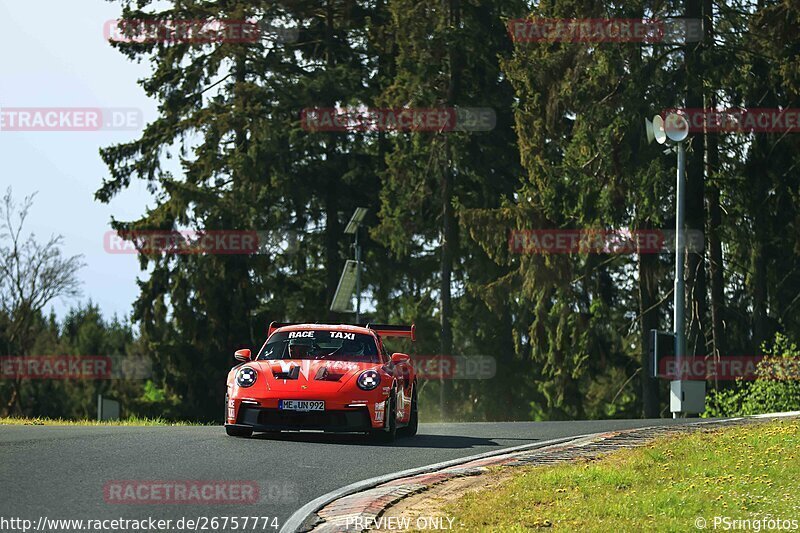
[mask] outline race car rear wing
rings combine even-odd
[[[344,325],[351,325],[370,329],[382,337],[403,337],[410,338],[412,342],[416,340],[415,329],[415,325],[398,325],[376,324],[366,323],[368,324],[341,324]],[[274,321],[269,325],[268,338],[277,329],[285,326],[298,325],[303,323],[282,323]]]
[[[416,339],[415,324],[407,325],[396,325],[374,324],[365,324],[360,326],[373,330],[381,337],[404,337],[409,338],[414,342]]]

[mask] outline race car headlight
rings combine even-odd
[[[256,370],[250,367],[244,367],[237,372],[236,377],[236,381],[239,386],[245,388],[252,386],[256,382],[257,378],[257,374]]]
[[[381,381],[380,375],[374,370],[366,370],[360,374],[357,380],[357,384],[360,389],[367,391],[373,390],[379,386]]]

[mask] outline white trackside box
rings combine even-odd
[[[699,414],[705,410],[705,381],[685,380],[674,380],[670,382],[670,409],[672,413],[695,414]]]

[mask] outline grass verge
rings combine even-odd
[[[42,418],[32,418],[0,417],[0,425],[43,425],[52,426],[56,425],[79,426],[184,426],[203,425],[195,423],[178,421],[180,422],[169,421],[161,418],[147,418],[131,417],[124,419],[99,422],[94,420],[73,420]]]
[[[544,467],[523,467],[509,480],[491,489],[468,494],[442,509],[444,515],[454,517],[459,531],[525,531],[542,528],[567,531],[687,531],[705,528],[713,530],[715,517],[746,520],[780,519],[800,521],[800,422],[794,419],[661,439],[643,447],[620,451],[598,460]],[[716,529],[724,529],[724,523],[719,522]]]

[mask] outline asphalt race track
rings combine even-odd
[[[420,434],[412,438],[400,438],[392,445],[371,444],[362,437],[291,433],[273,437],[234,438],[226,436],[222,427],[146,427],[0,426],[0,516],[24,518],[36,522],[41,515],[51,519],[89,519],[140,518],[169,519],[235,516],[277,517],[280,526],[297,509],[314,498],[353,482],[406,469],[534,442],[608,430],[671,424],[672,419],[558,422],[420,424]],[[121,480],[206,480],[256,481],[260,498],[254,504],[151,504],[107,503],[103,486]]]

